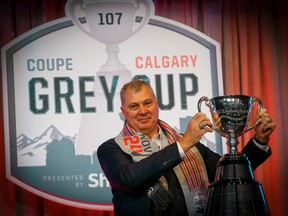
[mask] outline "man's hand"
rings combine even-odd
[[[199,142],[199,141],[204,134],[208,132],[213,132],[213,128],[212,130],[213,125],[209,118],[203,113],[202,112],[198,112],[189,122],[187,128],[183,136],[183,137],[178,140],[179,143],[182,147],[185,153],[187,151]]]
[[[264,109],[260,111],[257,117],[259,120],[258,124],[254,127],[255,131],[255,139],[263,143],[268,143],[269,139],[269,137],[272,133],[276,127],[276,125],[266,109]]]

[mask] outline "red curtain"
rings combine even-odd
[[[260,167],[255,172],[257,181],[262,182],[269,207],[273,216],[283,216],[288,198],[288,172],[286,171],[288,163],[288,129],[286,125],[288,121],[288,14],[288,7],[286,1],[278,0],[179,0],[154,0],[157,15],[175,20],[197,29],[220,43],[221,48],[224,88],[224,94],[244,94],[259,97],[271,114],[276,123],[277,127],[270,140],[273,155]],[[55,203],[37,196],[20,188],[6,179],[5,170],[5,159],[3,131],[4,126],[2,114],[0,135],[1,139],[0,150],[0,215],[84,215],[114,215],[113,212],[104,212],[75,208]],[[0,4],[0,43],[1,47],[19,35],[43,23],[65,16],[65,0],[2,0]],[[249,132],[240,139],[240,148],[245,144],[253,133]],[[2,102],[2,81],[1,83],[1,104]],[[1,105],[0,110],[3,111]]]

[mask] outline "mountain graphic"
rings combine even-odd
[[[45,166],[46,164],[46,155],[47,147],[53,140],[57,140],[59,141],[63,138],[65,138],[70,139],[74,144],[75,140],[75,137],[65,136],[53,125],[50,125],[41,135],[36,137],[33,139],[31,139],[24,134],[23,133],[17,137],[17,158],[18,166]]]
[[[20,149],[20,151],[28,146],[29,146],[32,141],[32,140],[23,134],[21,134],[21,135],[17,137],[17,148],[18,152]]]

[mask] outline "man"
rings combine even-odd
[[[121,110],[125,120],[124,126],[120,134],[99,146],[97,153],[101,166],[112,188],[115,216],[148,216],[157,215],[174,216],[199,215],[203,212],[208,184],[213,181],[216,169],[216,164],[221,157],[199,142],[200,138],[207,132],[213,132],[212,123],[204,113],[197,113],[190,121],[184,134],[180,135],[167,124],[158,118],[159,114],[158,102],[150,85],[144,81],[134,80],[124,85],[120,93],[121,101]],[[268,145],[269,136],[275,128],[275,124],[264,108],[258,115],[260,120],[255,129],[255,134],[242,151],[250,160],[254,169],[268,158],[272,154]]]

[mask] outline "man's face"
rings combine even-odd
[[[122,112],[129,125],[137,131],[142,133],[146,135],[150,138],[157,133],[158,129],[158,115],[159,113],[158,102],[150,88],[146,86],[142,86],[142,88],[137,92],[130,88],[127,89],[124,95],[124,101],[121,107]]]

